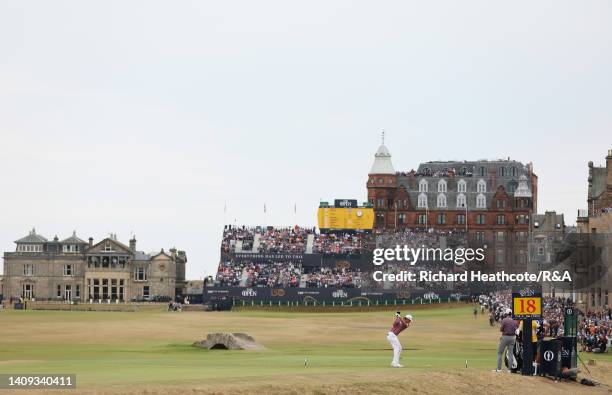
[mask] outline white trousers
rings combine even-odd
[[[397,336],[392,332],[388,332],[387,337],[387,339],[391,345],[393,349],[393,356],[392,365],[398,365],[400,362],[400,356],[402,351],[402,347],[400,342]]]

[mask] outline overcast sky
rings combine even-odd
[[[47,237],[68,237],[74,229],[82,239],[100,240],[112,231],[125,243],[135,232],[141,250],[150,251],[175,246],[188,252],[188,278],[195,279],[216,271],[223,223],[314,226],[318,199],[366,198],[365,180],[384,128],[396,170],[408,170],[427,160],[513,158],[525,162],[532,161],[539,178],[539,211],[558,210],[573,224],[577,209],[586,207],[587,161],[603,164],[607,149],[612,147],[612,3],[608,1],[476,1],[305,1],[159,2],[95,1],[4,1],[0,2],[0,249],[14,251],[13,241],[26,235],[31,227]]]

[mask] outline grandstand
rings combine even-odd
[[[329,233],[321,232],[316,228],[295,226],[282,228],[269,226],[239,227],[229,225],[224,228],[219,266],[213,282],[208,282],[203,297],[217,295],[234,295],[240,298],[266,298],[280,294],[287,297],[295,294],[297,299],[305,297],[325,299],[327,295],[337,299],[361,297],[392,300],[409,295],[413,297],[434,291],[436,295],[456,293],[455,284],[441,283],[376,282],[372,278],[372,270],[384,270],[388,272],[399,272],[407,267],[392,262],[377,268],[372,265],[372,253],[375,248],[388,248],[399,244],[415,247],[457,248],[468,244],[462,231],[421,231],[403,230],[396,232],[378,230],[371,233],[364,233],[347,230]],[[447,262],[435,262],[427,261],[427,270],[453,271],[457,269]]]

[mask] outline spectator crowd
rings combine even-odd
[[[602,353],[607,351],[609,341],[612,337],[612,308],[605,308],[598,312],[590,311],[583,312],[578,309],[577,338],[581,351],[586,352]],[[543,320],[537,324],[539,335],[555,338],[564,337],[565,308],[573,305],[572,300],[559,297],[545,296],[543,300]],[[486,295],[480,295],[479,300],[482,312],[489,310],[489,321],[492,326],[501,320],[504,312],[511,308],[511,293],[507,291]]]

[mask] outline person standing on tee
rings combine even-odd
[[[397,312],[395,320],[391,329],[387,335],[387,339],[391,345],[393,349],[393,359],[390,367],[399,368],[404,367],[400,363],[400,356],[402,351],[402,347],[397,336],[404,330],[409,326],[412,321],[412,316],[408,314],[403,317],[402,318],[400,312]]]
[[[505,350],[507,350],[507,354],[510,368],[514,367],[515,361],[513,351],[516,339],[516,332],[518,328],[518,325],[516,321],[512,319],[512,311],[508,309],[504,312],[504,317],[501,323],[500,328],[501,335],[498,348],[497,361],[497,368],[493,372],[501,372],[502,358]]]

